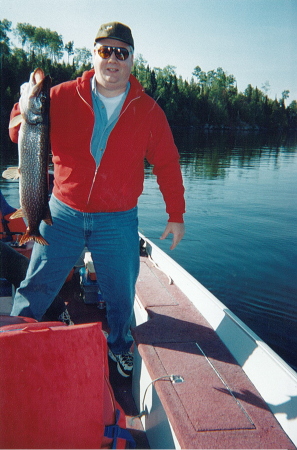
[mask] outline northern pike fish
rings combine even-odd
[[[19,103],[21,114],[13,118],[9,125],[10,128],[21,124],[19,132],[18,144],[19,166],[9,168],[2,173],[3,177],[9,179],[14,179],[19,178],[20,207],[10,218],[24,217],[27,221],[27,229],[25,233],[21,238],[19,244],[22,245],[28,241],[33,240],[43,245],[48,245],[47,241],[41,236],[39,229],[39,225],[43,219],[48,225],[52,225],[52,219],[48,203],[48,167],[50,143],[49,132],[49,117],[51,77],[45,76],[43,71],[38,68],[30,76],[30,81],[21,86],[21,95]]]

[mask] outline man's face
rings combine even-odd
[[[125,91],[131,71],[133,63],[133,55],[129,53],[129,57],[125,60],[118,60],[113,52],[111,56],[106,59],[101,58],[98,54],[98,48],[102,45],[116,47],[123,47],[130,51],[130,46],[127,44],[115,39],[101,39],[94,48],[94,66],[98,92],[107,97],[113,97],[119,95]]]

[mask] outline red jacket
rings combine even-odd
[[[91,141],[94,124],[90,80],[95,73],[92,69],[75,80],[60,84],[51,89],[51,148],[53,156],[55,182],[53,192],[57,198],[74,209],[85,212],[112,212],[129,210],[137,205],[137,201],[143,189],[144,175],[144,159],[151,163],[166,204],[166,208],[170,222],[183,222],[182,215],[185,211],[184,194],[178,151],[174,143],[171,131],[164,113],[154,100],[146,94],[138,81],[131,74],[130,79],[131,86],[117,122],[108,139],[106,148],[98,169],[91,153]],[[10,129],[11,140],[17,142],[18,129]],[[19,106],[15,105],[12,116],[16,115]]]

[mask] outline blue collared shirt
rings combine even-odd
[[[95,116],[95,121],[91,143],[91,152],[96,162],[96,166],[99,166],[104,152],[106,147],[109,136],[117,121],[119,117],[121,109],[129,91],[130,87],[130,83],[128,82],[125,93],[123,97],[118,105],[115,109],[110,118],[108,120],[106,109],[104,104],[101,100],[97,91],[95,75],[91,78],[91,87],[93,107],[94,112]]]

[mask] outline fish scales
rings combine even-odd
[[[12,215],[11,218],[19,217],[23,216],[27,219],[28,225],[26,232],[21,238],[20,245],[32,239],[37,242],[43,245],[48,245],[47,241],[42,237],[39,230],[39,226],[42,220],[51,226],[52,220],[48,202],[48,175],[49,143],[49,120],[50,92],[51,80],[49,76],[44,76],[42,69],[37,69],[31,75],[29,85],[25,86],[21,95],[20,102],[20,107],[22,115],[22,120],[18,138],[19,159],[18,176],[20,180],[20,201],[21,209]],[[12,177],[9,173],[5,175],[9,170],[4,172],[3,176],[7,178]]]

